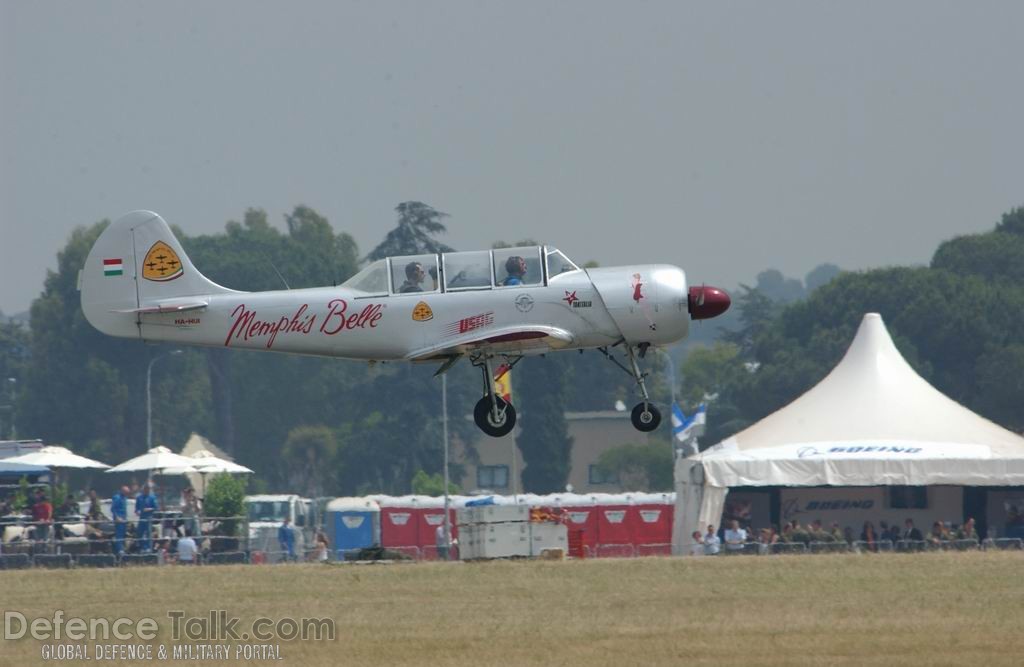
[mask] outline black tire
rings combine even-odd
[[[652,403],[642,403],[636,405],[633,409],[631,415],[631,420],[634,427],[641,432],[650,432],[656,430],[659,426],[661,422],[661,414],[657,407]]]
[[[491,418],[491,400],[489,396],[484,396],[477,403],[474,409],[474,419],[478,427],[486,434],[493,437],[501,437],[511,432],[515,426],[516,420],[516,410],[510,403],[506,403],[501,397],[495,397],[499,411],[503,411],[504,419],[500,424],[495,424]]]

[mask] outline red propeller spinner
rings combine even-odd
[[[723,313],[730,307],[731,299],[725,291],[716,287],[703,285],[699,287],[690,287],[688,295],[688,309],[692,320],[710,319]]]

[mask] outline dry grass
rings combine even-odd
[[[59,607],[69,616],[153,617],[161,621],[161,641],[170,644],[168,609],[182,609],[197,616],[222,608],[248,622],[257,617],[326,616],[337,620],[337,641],[281,643],[284,665],[646,665],[692,663],[721,664],[1020,664],[1024,615],[1024,555],[1017,553],[940,553],[909,555],[859,555],[611,560],[572,562],[511,562],[352,566],[249,566],[150,569],[0,572],[0,596],[5,610],[17,610],[29,617],[49,617]],[[24,639],[0,644],[0,664],[27,665],[40,663],[40,642]]]

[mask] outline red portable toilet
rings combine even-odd
[[[674,494],[664,493],[633,493],[632,504],[628,510],[630,515],[629,523],[633,533],[633,543],[637,556],[658,555],[671,555],[672,520],[674,507]]]
[[[635,517],[629,513],[631,501],[629,494],[591,494],[597,514],[597,540],[596,553],[597,557],[620,556],[635,556],[634,536],[635,531],[632,527]]]
[[[443,523],[443,514],[444,498],[418,495],[405,496],[370,496],[381,506],[381,543],[384,547],[405,553],[413,558],[424,559],[435,559],[437,554],[436,543],[436,529]],[[463,502],[459,496],[449,496],[452,538],[457,540],[457,528],[455,524],[455,510],[459,502]]]
[[[383,495],[375,495],[368,497],[376,502],[380,507],[380,523],[381,545],[385,548],[403,552],[412,557],[418,557],[418,521],[410,504],[404,497],[398,497]]]

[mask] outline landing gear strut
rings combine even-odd
[[[501,437],[511,432],[516,424],[516,409],[494,392],[494,377],[492,369],[492,355],[483,354],[472,360],[473,365],[480,367],[482,372],[484,395],[476,404],[474,410],[474,420],[477,426],[486,434],[493,437]]]
[[[625,348],[630,364],[629,369],[623,365],[608,352],[607,348],[598,348],[606,357],[633,377],[639,386],[643,401],[635,406],[630,414],[633,427],[642,432],[650,432],[656,430],[661,422],[661,414],[658,408],[652,403],[645,383],[646,373],[641,372],[637,360],[637,356],[643,359],[650,344],[645,343],[637,346],[637,350],[627,344]]]

